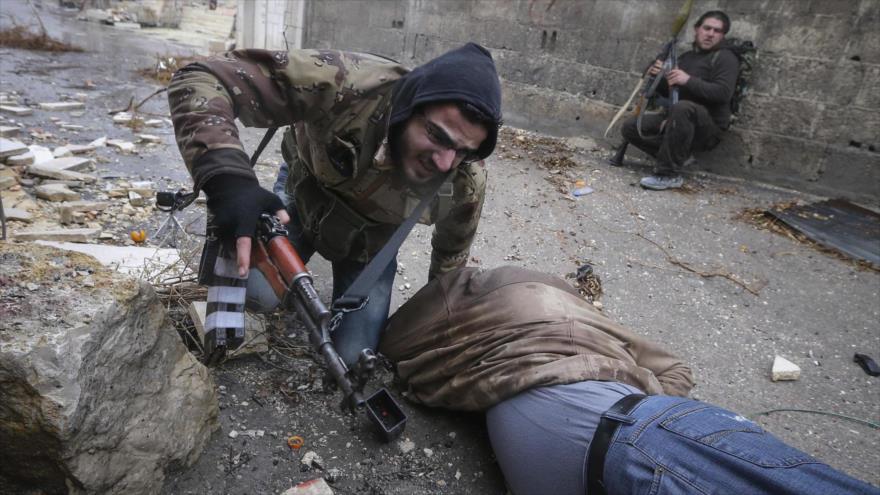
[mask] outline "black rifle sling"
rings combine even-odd
[[[264,149],[269,143],[276,132],[278,128],[274,126],[273,128],[269,128],[251,158],[250,163],[251,167],[254,167],[258,158]]]
[[[344,313],[358,310],[363,308],[367,302],[370,289],[397,253],[400,247],[415,224],[436,195],[442,185],[450,174],[446,174],[438,179],[430,188],[430,192],[424,196],[416,208],[397,229],[373,259],[369,261],[367,265],[350,286],[346,289],[345,293],[333,302],[331,309]]]

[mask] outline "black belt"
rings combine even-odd
[[[620,420],[608,417],[607,415],[626,415],[636,407],[647,396],[642,394],[632,394],[624,397],[618,401],[602,415],[589,447],[587,475],[587,495],[606,495],[603,476],[606,454],[612,439],[620,424]]]

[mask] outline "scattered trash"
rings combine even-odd
[[[851,259],[862,260],[876,267],[880,266],[880,215],[842,199],[833,199],[805,205],[793,203],[779,204],[767,209],[749,209],[744,211],[742,217],[761,227],[786,235],[800,242],[810,242]]]
[[[145,229],[133,231],[130,232],[130,237],[134,242],[139,244],[145,242],[147,237]]]
[[[797,365],[779,355],[775,356],[772,368],[772,381],[793,381],[799,379],[801,370]]]
[[[577,188],[572,191],[572,195],[576,197],[584,196],[590,194],[594,192],[594,189],[588,186],[584,186],[584,187]]]
[[[301,436],[295,435],[287,438],[287,445],[293,450],[297,450],[301,448],[304,444],[304,440]]]
[[[575,273],[570,273],[565,277],[574,279],[574,286],[585,299],[599,309],[602,309],[602,305],[598,300],[601,296],[603,292],[601,279],[595,272],[593,263],[586,262],[579,267]]]
[[[856,353],[854,356],[854,362],[860,365],[865,372],[871,376],[880,376],[880,366],[870,357],[868,355]]]

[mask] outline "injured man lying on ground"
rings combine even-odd
[[[509,488],[514,495],[537,494],[721,493],[738,494],[880,494],[878,489],[849,476],[788,445],[743,416],[687,397],[694,384],[690,369],[675,356],[605,317],[562,279],[515,267],[503,267],[491,270],[465,268],[446,273],[424,287],[394,314],[386,329],[379,349],[396,365],[413,398],[427,405],[454,410],[485,411],[490,441]]]

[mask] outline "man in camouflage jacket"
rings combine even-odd
[[[376,56],[331,50],[294,50],[287,52],[240,50],[188,66],[177,73],[169,86],[169,102],[179,148],[194,181],[194,190],[204,190],[219,230],[235,238],[240,277],[248,273],[251,241],[259,214],[272,212],[289,225],[291,241],[305,261],[316,251],[333,263],[334,299],[341,295],[435,183],[442,180],[439,196],[419,221],[435,225],[429,277],[464,266],[477,228],[485,192],[486,172],[482,161],[493,152],[501,119],[500,87],[492,56],[482,47],[471,42],[410,71],[396,63]],[[355,363],[364,348],[375,349],[388,312],[396,262],[391,262],[380,277],[364,309],[347,315],[332,335],[338,351],[348,365]],[[260,187],[239,139],[235,117],[246,125],[266,128],[288,126],[281,149],[290,170],[285,189],[292,199],[286,210],[279,197]],[[277,303],[258,271],[252,270],[248,283],[248,300],[265,309]]]

